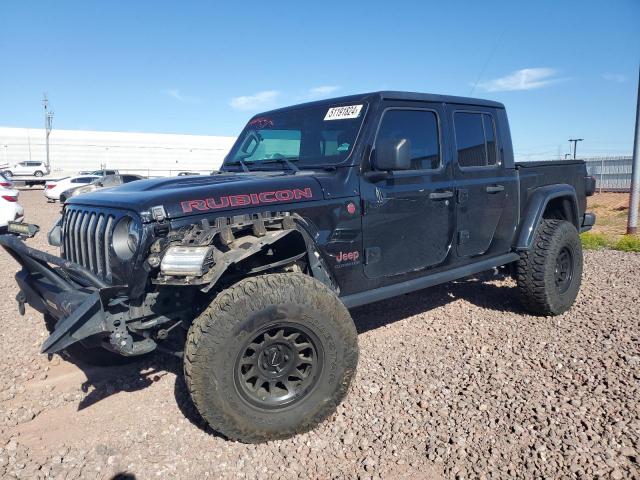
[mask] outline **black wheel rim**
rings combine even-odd
[[[565,293],[568,289],[571,283],[573,275],[573,256],[571,250],[567,247],[563,247],[557,255],[555,265],[555,284],[560,294]]]
[[[244,345],[239,354],[235,368],[235,381],[241,396],[252,405],[264,409],[275,409],[287,407],[305,397],[313,390],[323,366],[323,351],[316,335],[307,328],[297,324],[280,323],[261,329],[258,333],[251,336],[251,340]]]

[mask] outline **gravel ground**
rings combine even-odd
[[[49,358],[38,353],[46,334],[40,314],[30,309],[20,318],[14,300],[17,290],[12,277],[17,265],[5,252],[0,253],[2,326],[0,333],[0,477],[5,478],[274,478],[640,478],[640,327],[640,255],[609,251],[587,252],[582,291],[572,311],[556,318],[537,318],[523,314],[514,298],[513,281],[491,276],[454,283],[353,310],[360,334],[360,365],[350,393],[335,415],[314,431],[288,440],[249,446],[225,440],[203,427],[187,397],[177,360],[158,356],[124,368],[83,369],[56,356]],[[45,232],[57,215],[58,205],[45,204],[41,190],[20,193],[28,221],[39,223]],[[29,243],[44,248],[44,233]]]

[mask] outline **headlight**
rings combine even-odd
[[[119,220],[113,232],[112,243],[114,251],[119,259],[125,261],[129,260],[133,257],[137,250],[140,238],[139,230],[134,220],[130,217],[126,216]]]
[[[51,229],[48,234],[48,241],[51,246],[60,247],[62,242],[61,241],[61,230],[62,216],[59,216],[53,227]]]
[[[201,276],[204,272],[204,265],[212,249],[210,246],[198,247],[191,247],[173,246],[168,248],[162,260],[160,268],[163,275],[180,276]]]

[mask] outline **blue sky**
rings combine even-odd
[[[238,2],[88,1],[32,2],[5,0],[0,5],[0,126],[38,127],[42,125],[41,96],[46,90],[55,111],[54,128],[226,135],[236,135],[250,115],[260,110],[318,98],[383,89],[403,90],[473,96],[498,100],[506,104],[518,157],[551,158],[568,151],[568,137],[584,137],[578,153],[593,155],[630,153],[632,149],[640,47],[640,0],[527,1],[370,2]]]

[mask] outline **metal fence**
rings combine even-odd
[[[598,191],[601,192],[605,191],[612,192],[629,192],[630,188],[632,169],[632,156],[610,156],[608,157],[598,157],[584,158],[588,174],[595,177]]]

